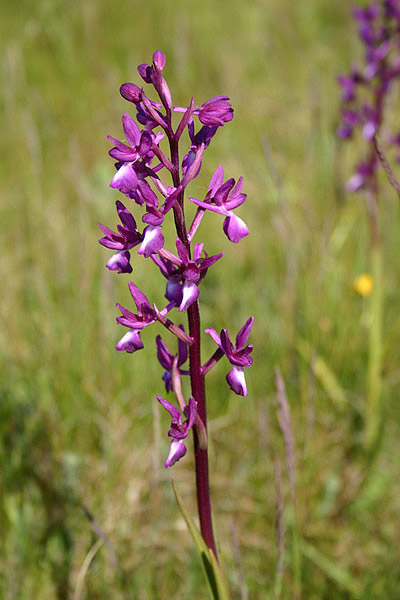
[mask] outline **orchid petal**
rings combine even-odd
[[[223,169],[222,165],[218,166],[211,179],[208,188],[208,192],[210,192],[212,197],[214,195],[216,191],[220,188],[223,182],[224,173]]]
[[[193,259],[194,261],[198,261],[200,258],[204,247],[204,243],[196,243],[194,248]]]
[[[116,205],[118,215],[122,223],[127,229],[132,231],[136,230],[136,222],[133,216],[130,212],[124,205],[123,203],[117,200]]]
[[[157,226],[149,225],[145,228],[143,233],[144,237],[143,241],[138,250],[138,254],[143,254],[147,258],[152,254],[157,252],[163,247],[164,243],[164,237],[161,232],[161,228]]]
[[[118,252],[113,255],[109,260],[105,266],[110,270],[115,270],[119,273],[131,273],[133,269],[130,263],[130,255],[129,251],[124,251],[122,252]]]
[[[139,314],[142,314],[142,309],[143,305],[150,307],[150,303],[146,296],[145,295],[134,283],[130,281],[128,284],[131,295],[135,303],[138,310]]]
[[[187,249],[183,243],[180,239],[181,238],[176,238],[176,246],[178,254],[179,257],[183,265],[187,265],[189,261],[189,254]]]
[[[230,241],[234,243],[238,243],[242,238],[248,236],[249,232],[248,228],[245,222],[239,217],[232,212],[228,217],[224,220],[223,227],[224,232]]]
[[[227,373],[226,379],[231,389],[238,395],[247,396],[247,388],[243,368],[238,366],[234,366],[228,374]]]
[[[222,346],[220,337],[216,331],[216,330],[212,328],[209,328],[205,330],[205,333],[209,334],[212,338],[215,343],[222,349]]]
[[[187,418],[187,432],[192,428],[195,422],[197,414],[197,403],[192,395],[189,399],[189,403],[185,409],[185,414]]]
[[[236,349],[240,349],[244,347],[247,341],[251,331],[254,322],[254,318],[252,315],[246,322],[242,328],[241,328],[236,337]]]
[[[213,199],[218,206],[220,206],[225,203],[231,190],[232,190],[235,184],[235,180],[234,178],[230,178],[224,183],[222,185],[216,192],[213,198]]]
[[[110,187],[115,188],[122,192],[122,193],[127,194],[132,191],[136,190],[138,179],[136,174],[132,166],[132,162],[125,162],[118,170],[114,176],[110,184]]]
[[[173,439],[171,443],[170,450],[167,460],[165,463],[164,468],[171,467],[185,455],[187,451],[185,444],[182,440],[177,440]]]
[[[171,415],[172,423],[181,424],[182,418],[182,416],[180,410],[173,404],[166,400],[162,397],[158,395],[157,394],[157,399],[158,401],[169,413]]]
[[[209,210],[216,213],[226,216],[230,214],[223,205],[219,206],[214,205],[209,203],[198,200],[196,198],[190,197],[189,196],[189,200],[192,201],[192,202],[205,210]]]
[[[186,310],[198,299],[199,295],[199,290],[196,284],[192,282],[185,281],[182,288],[183,295],[182,297],[182,301],[179,308],[179,312],[182,312]]]
[[[122,122],[125,136],[130,146],[134,148],[139,144],[140,138],[140,131],[138,127],[132,118],[125,112],[122,117]]]
[[[207,269],[214,264],[220,259],[224,256],[224,253],[219,253],[221,254],[211,256],[204,259],[201,264],[200,269],[202,270]]]
[[[162,339],[160,335],[157,335],[156,339],[157,355],[158,360],[163,368],[170,371],[172,365],[173,357],[172,353],[169,350],[165,343]]]
[[[116,346],[116,350],[121,351],[125,351],[128,353],[132,353],[143,348],[144,347],[141,339],[140,332],[134,329],[130,329],[119,341]]]
[[[233,352],[233,347],[228,333],[226,329],[222,329],[221,332],[221,343],[222,349],[228,358],[229,360]]]

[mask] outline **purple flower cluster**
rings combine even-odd
[[[239,243],[249,232],[246,224],[234,211],[246,201],[246,195],[242,191],[243,180],[230,178],[225,181],[223,168],[219,166],[212,177],[203,199],[187,198],[198,207],[193,220],[188,228],[185,218],[185,195],[187,186],[200,172],[205,152],[218,130],[233,118],[233,109],[227,96],[216,96],[197,106],[192,98],[187,107],[174,106],[169,88],[163,74],[166,56],[159,50],[153,54],[153,63],[139,65],[138,71],[145,84],[152,86],[158,97],[157,102],[149,97],[142,88],[133,83],[124,83],[120,89],[121,96],[136,107],[136,123],[127,112],[122,116],[123,140],[108,136],[113,146],[109,152],[115,163],[116,172],[109,185],[125,195],[125,204],[120,201],[115,202],[120,223],[115,231],[99,223],[103,236],[99,243],[114,252],[105,266],[120,273],[132,273],[131,252],[137,246],[137,254],[149,259],[166,280],[165,297],[168,303],[160,311],[133,282],[129,282],[129,289],[136,308],[134,313],[117,303],[121,316],[117,317],[117,322],[128,329],[116,346],[117,350],[132,353],[143,348],[141,330],[158,321],[177,337],[177,354],[172,353],[159,334],[156,338],[157,358],[164,370],[162,377],[167,392],[174,392],[179,408],[159,396],[158,400],[169,413],[172,420],[169,435],[172,439],[170,452],[165,466],[171,466],[186,454],[184,440],[193,427],[197,428],[197,439],[206,439],[205,411],[203,395],[199,391],[203,377],[221,357],[226,356],[233,367],[227,377],[228,384],[237,395],[247,396],[247,390],[243,368],[253,364],[250,356],[252,345],[245,346],[254,320],[251,316],[237,335],[234,348],[225,329],[218,335],[214,329],[206,330],[219,347],[210,359],[202,365],[197,361],[200,351],[198,302],[200,294],[200,285],[209,270],[224,254],[208,255],[202,242],[191,244],[206,211],[224,215],[223,230],[230,242]],[[164,221],[169,215],[173,217],[176,228],[175,253],[165,248]],[[185,331],[184,326],[173,323],[168,316],[173,309],[188,316],[190,336]],[[190,376],[192,393],[187,403],[183,396],[180,381],[181,376]],[[141,214],[142,229],[127,207],[128,202]],[[178,126],[174,128],[171,121],[174,114],[178,116]],[[187,142],[181,142],[186,130]],[[189,368],[183,367],[189,356]]]
[[[372,140],[381,132],[387,96],[393,86],[393,82],[400,78],[400,0],[382,0],[378,2],[373,2],[366,8],[354,7],[353,14],[358,24],[358,33],[364,47],[365,63],[363,67],[354,65],[349,74],[339,76],[338,81],[341,88],[342,120],[337,133],[343,139],[351,138],[355,129],[361,129],[364,138],[370,147],[367,155],[359,162],[353,175],[347,183],[347,189],[352,192],[358,191],[368,185],[375,175],[378,163]],[[400,163],[400,132],[388,132],[387,141],[397,148]]]

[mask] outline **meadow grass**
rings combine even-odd
[[[254,365],[248,373],[249,398],[238,398],[227,391],[224,366],[218,366],[208,377],[211,485],[217,536],[234,598],[293,598],[296,593],[307,599],[398,598],[400,594],[399,512],[400,508],[399,427],[399,205],[394,193],[382,176],[382,218],[385,287],[383,335],[383,423],[379,451],[371,458],[363,449],[363,422],[367,392],[369,301],[352,290],[354,277],[369,270],[368,234],[362,195],[346,196],[343,187],[358,157],[358,145],[340,146],[335,136],[338,114],[337,72],[346,71],[358,49],[347,2],[272,0],[175,2],[25,0],[3,3],[0,25],[1,65],[1,217],[0,442],[0,527],[1,531],[0,596],[3,600],[207,598],[202,572],[171,489],[172,475],[188,508],[195,514],[195,494],[191,456],[170,471],[162,468],[167,453],[166,420],[154,403],[162,389],[161,368],[155,362],[153,332],[144,332],[145,350],[132,356],[113,350],[121,333],[115,322],[117,301],[129,306],[127,280],[105,270],[97,221],[113,226],[116,192],[107,187],[114,172],[106,136],[121,134],[120,115],[129,108],[117,92],[122,81],[137,81],[136,64],[149,61],[155,48],[167,53],[166,75],[178,105],[194,96],[199,103],[218,93],[231,96],[236,118],[222,129],[208,150],[202,179],[193,184],[193,195],[200,194],[217,164],[224,164],[226,176],[243,175],[248,199],[241,212],[252,233],[237,247],[224,242],[218,220],[205,218],[200,232],[210,254],[225,250],[224,264],[213,268],[202,291],[202,325],[235,331],[254,313]],[[290,410],[296,461],[296,508],[292,504],[284,442],[277,415],[276,365],[282,374]],[[158,280],[135,259],[133,277],[140,287],[162,304]],[[284,541],[279,546],[275,533],[279,494],[282,498]],[[279,456],[282,490],[277,492],[275,458]],[[204,357],[213,346],[204,340]]]

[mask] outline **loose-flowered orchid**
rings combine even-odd
[[[199,516],[202,534],[206,544],[217,555],[212,529],[208,479],[207,430],[205,395],[205,374],[225,353],[233,367],[227,377],[228,383],[237,394],[248,395],[242,368],[251,365],[252,345],[246,345],[253,321],[252,316],[240,331],[233,346],[225,329],[218,335],[214,329],[207,330],[219,347],[203,367],[201,363],[200,287],[208,269],[222,257],[223,253],[210,256],[203,250],[205,244],[193,241],[206,210],[224,215],[223,230],[230,241],[236,243],[249,234],[247,226],[234,212],[247,198],[242,189],[242,178],[224,180],[223,167],[218,167],[211,180],[204,201],[189,198],[198,207],[192,223],[187,222],[185,206],[187,188],[200,172],[208,147],[218,130],[233,118],[233,109],[227,96],[215,96],[198,105],[192,97],[186,107],[175,106],[164,75],[165,55],[158,49],[153,55],[153,63],[139,65],[138,72],[145,84],[149,84],[157,94],[157,101],[147,96],[144,89],[133,83],[124,83],[120,89],[121,96],[136,107],[136,123],[126,112],[122,118],[125,141],[109,137],[114,145],[109,154],[116,162],[116,171],[110,185],[135,203],[145,226],[142,234],[137,230],[136,221],[123,203],[117,201],[117,209],[121,222],[116,233],[100,224],[104,236],[99,243],[116,252],[106,265],[120,273],[131,272],[130,253],[137,245],[137,255],[152,259],[147,264],[155,264],[167,281],[165,295],[169,303],[160,311],[132,281],[128,285],[137,310],[136,314],[117,303],[121,313],[116,322],[129,329],[117,344],[116,349],[131,354],[143,348],[141,331],[157,321],[179,340],[175,354],[158,335],[156,339],[157,357],[165,371],[162,376],[167,392],[173,393],[180,408],[158,395],[158,400],[171,416],[171,425],[168,434],[172,441],[165,467],[171,467],[187,453],[185,442],[191,428],[195,429],[194,448]],[[176,255],[167,248],[170,235],[165,235],[164,224],[172,212],[176,233]],[[183,326],[170,320],[169,314],[174,308],[179,315],[186,312],[188,320],[188,334]],[[180,379],[183,375],[190,375],[191,396],[187,404]],[[173,120],[174,113],[183,113],[175,128]],[[189,369],[182,368],[189,356]],[[184,134],[186,130],[189,137],[189,145]]]

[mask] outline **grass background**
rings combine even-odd
[[[400,594],[399,362],[399,206],[392,189],[382,180],[381,211],[385,264],[384,377],[383,432],[378,453],[370,461],[361,446],[366,389],[369,301],[352,292],[352,279],[370,268],[364,198],[344,194],[344,184],[358,158],[360,147],[339,145],[335,137],[339,108],[336,74],[347,70],[360,53],[348,2],[274,0],[185,2],[108,0],[22,0],[2,4],[0,24],[1,68],[1,185],[0,422],[0,528],[1,532],[0,597],[6,600],[207,598],[202,572],[173,496],[170,481],[173,475],[188,507],[195,513],[194,486],[191,456],[166,472],[162,466],[168,449],[167,420],[153,400],[162,389],[161,369],[154,359],[154,330],[144,332],[145,351],[131,356],[113,350],[121,332],[115,323],[115,301],[129,306],[128,282],[103,268],[108,256],[98,245],[97,220],[113,227],[116,193],[108,187],[113,171],[106,134],[121,136],[120,115],[130,108],[117,93],[122,81],[139,82],[135,67],[160,47],[167,55],[166,75],[176,104],[186,104],[193,95],[199,104],[217,93],[231,96],[236,118],[221,130],[207,152],[202,175],[190,191],[200,195],[216,166],[223,163],[226,176],[244,176],[248,200],[240,212],[252,234],[238,246],[227,243],[218,218],[206,218],[199,233],[210,253],[227,251],[222,262],[212,269],[202,290],[202,326],[235,331],[254,313],[254,365],[248,373],[249,398],[239,398],[227,391],[223,363],[208,376],[211,486],[217,534],[234,598],[293,598],[300,590],[304,599],[398,598]],[[296,518],[291,503],[283,438],[278,423],[274,367],[278,365],[285,380],[295,442],[297,491]],[[150,297],[161,302],[160,280],[144,261],[135,260],[133,278]],[[275,529],[278,507],[274,462],[278,456],[281,467],[285,538],[280,570]],[[92,529],[100,526],[110,545]],[[204,357],[212,349],[209,340],[204,340]],[[394,93],[393,116],[399,115]]]

